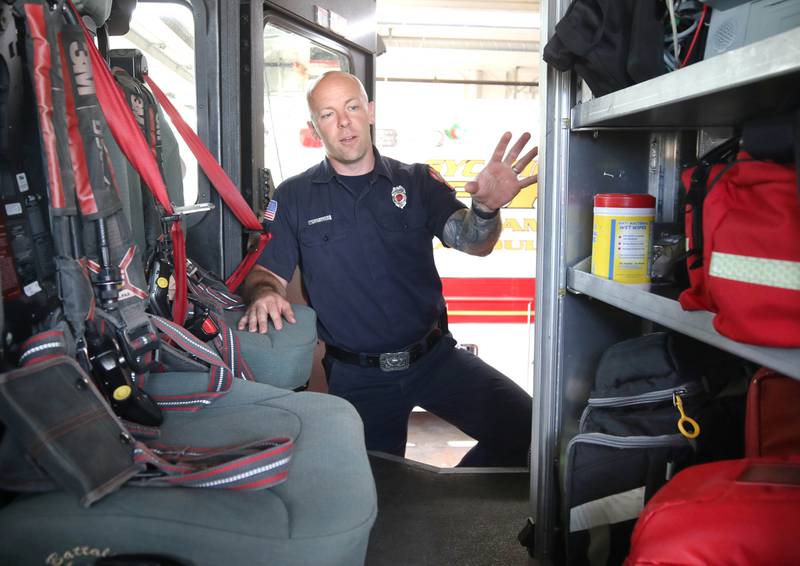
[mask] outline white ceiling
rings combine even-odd
[[[493,81],[530,83],[538,81],[539,39],[540,16],[538,0],[509,1],[455,0],[377,0],[378,33],[386,46],[386,53],[378,59],[378,76],[386,78],[401,78]]]

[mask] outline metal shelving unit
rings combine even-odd
[[[592,197],[601,193],[650,193],[657,197],[664,211],[674,209],[679,170],[692,162],[701,139],[714,138],[714,128],[736,128],[749,119],[787,111],[800,100],[800,27],[601,97],[579,103],[579,82],[573,74],[547,67],[540,79],[543,118],[539,176],[537,277],[534,382],[534,413],[531,484],[535,542],[533,564],[550,564],[562,562],[563,526],[569,522],[559,505],[559,469],[565,445],[575,435],[601,355],[610,345],[647,332],[648,320],[800,380],[800,349],[769,348],[739,343],[720,335],[713,327],[713,314],[705,311],[685,312],[676,300],[593,276],[589,271],[592,236]],[[550,37],[571,0],[550,0],[542,3],[542,37]],[[665,214],[658,222],[674,222]]]
[[[567,285],[571,291],[584,294],[630,313],[637,315],[746,359],[769,367],[781,373],[800,379],[800,349],[787,349],[763,347],[736,342],[721,335],[714,329],[712,322],[714,315],[706,311],[684,311],[677,301],[650,293],[650,292],[598,277],[588,272],[590,257],[568,270]]]
[[[622,127],[664,128],[668,129],[729,126],[773,110],[781,104],[790,103],[800,98],[800,57],[797,50],[800,45],[800,27],[638,84],[622,90],[576,105],[571,112],[571,125],[572,129]]]

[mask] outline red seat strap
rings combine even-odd
[[[254,264],[266,245],[270,235],[263,233],[263,228],[256,215],[241,195],[238,189],[199,137],[183,119],[168,98],[146,73],[143,77],[161,106],[170,118],[173,124],[196,158],[201,168],[222,199],[243,227],[247,230],[261,232],[257,245],[250,249],[239,266],[225,283],[231,291],[235,290],[241,283]]]

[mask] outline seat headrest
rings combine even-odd
[[[88,16],[94,23],[96,27],[100,27],[108,20],[112,7],[112,0],[75,0],[74,4],[79,13],[83,16]]]
[[[114,0],[109,17],[106,23],[107,31],[110,36],[126,35],[130,29],[130,24],[133,12],[137,4],[137,0]]]

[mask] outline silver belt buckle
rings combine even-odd
[[[410,352],[406,351],[399,351],[401,352],[385,353],[380,354],[379,361],[380,369],[385,372],[405,370],[409,368],[410,364]]]

